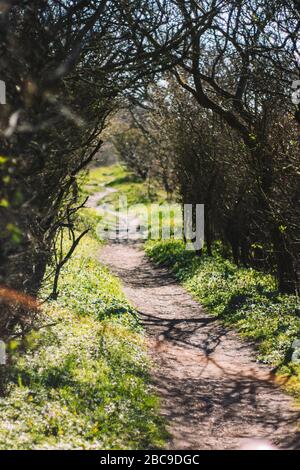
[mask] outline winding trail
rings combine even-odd
[[[107,265],[122,281],[125,294],[136,308],[145,327],[149,346],[149,353],[153,360],[152,376],[154,385],[161,398],[161,413],[165,416],[171,436],[168,449],[213,450],[236,449],[253,445],[253,439],[265,439],[279,448],[300,449],[299,419],[300,414],[293,404],[293,400],[282,392],[276,385],[269,368],[256,363],[253,350],[249,344],[239,339],[236,333],[225,328],[219,321],[205,313],[201,307],[172,277],[166,269],[153,265],[146,257],[140,244],[122,240],[118,243],[107,244],[100,252],[100,261]]]
[[[136,307],[149,336],[149,351],[154,361],[153,380],[157,390],[162,399],[162,413],[166,417],[172,437],[169,443],[169,449],[236,449],[247,444],[249,439],[257,438],[266,439],[281,448],[300,448],[300,435],[296,430],[299,412],[294,409],[292,400],[276,387],[269,369],[256,363],[252,349],[249,345],[241,341],[234,332],[225,328],[214,318],[206,314],[201,307],[170,275],[165,269],[156,267],[146,258],[140,246],[121,243],[104,246],[99,258],[122,280],[125,294]]]

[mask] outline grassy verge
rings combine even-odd
[[[23,345],[13,344],[13,349],[10,387],[7,396],[0,399],[0,449],[148,449],[163,446],[164,430],[158,415],[158,403],[149,385],[148,364],[143,335],[133,310],[124,297],[119,282],[95,259],[100,244],[90,236],[83,239],[71,261],[66,265],[61,277],[59,300],[46,305],[43,312],[43,328],[30,334]]]
[[[101,200],[101,204],[105,203],[113,206],[117,204],[120,193],[127,198],[128,205],[141,204],[148,204],[152,202],[163,201],[165,198],[165,193],[157,185],[153,184],[150,185],[148,182],[142,180],[129,171],[123,166],[117,164],[107,167],[101,167],[90,170],[88,176],[88,184],[84,189],[87,194],[95,192],[102,185],[115,190],[115,192],[108,195],[103,199]]]
[[[213,257],[204,256],[200,258],[193,253],[186,251],[183,242],[171,240],[169,241],[149,241],[146,245],[146,253],[154,262],[168,267],[176,277],[195,298],[212,314],[218,317],[228,326],[233,326],[244,337],[253,341],[257,348],[257,356],[258,360],[276,367],[279,375],[291,377],[285,386],[300,399],[300,366],[291,361],[293,350],[292,346],[295,339],[300,338],[300,301],[296,296],[286,295],[280,295],[276,289],[275,281],[272,276],[263,274],[251,269],[239,268],[229,261],[224,259],[216,252]]]

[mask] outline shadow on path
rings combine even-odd
[[[115,243],[106,246],[101,252],[100,258],[122,280],[125,293],[137,309],[148,334],[149,351],[155,365],[153,369],[153,382],[162,400],[162,414],[166,417],[172,437],[169,443],[169,449],[236,449],[241,447],[245,441],[258,438],[265,439],[280,448],[300,449],[300,435],[297,430],[300,414],[294,407],[292,399],[279,389],[269,368],[256,363],[252,348],[245,342],[241,341],[235,333],[221,325],[217,319],[206,314],[201,307],[172,277],[164,268],[158,268],[148,261],[137,244]]]

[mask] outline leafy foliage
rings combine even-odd
[[[168,266],[175,275],[195,297],[209,312],[218,317],[227,325],[235,327],[242,336],[254,341],[258,350],[258,360],[276,366],[279,371],[291,374],[298,374],[300,370],[295,364],[291,363],[292,344],[295,339],[299,338],[300,330],[300,303],[298,297],[290,295],[282,295],[277,290],[274,278],[252,269],[239,268],[230,261],[223,259],[216,249],[213,257],[204,254],[200,258],[192,252],[186,252],[183,242],[172,240],[168,241],[147,242],[146,251],[150,258],[157,263]]]
[[[10,390],[6,397],[0,399],[1,420],[0,429],[0,449],[48,449],[138,449],[162,446],[164,435],[163,425],[157,415],[158,403],[149,385],[148,369],[149,365],[145,350],[144,338],[133,309],[126,300],[119,283],[97,260],[98,243],[90,237],[86,237],[69,263],[64,267],[60,283],[60,295],[58,300],[46,305],[43,314],[45,325],[52,324],[28,335],[24,344],[12,345],[13,365],[10,372]]]

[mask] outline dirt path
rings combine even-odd
[[[147,260],[141,248],[137,245],[122,242],[106,246],[101,252],[100,259],[122,280],[125,293],[137,309],[149,336],[149,351],[154,361],[153,380],[159,394],[162,398],[162,412],[167,419],[172,438],[169,444],[169,449],[235,449],[247,444],[249,439],[266,439],[281,448],[300,448],[300,436],[296,429],[299,413],[294,409],[292,400],[274,386],[269,368],[256,364],[251,347],[237,338],[235,333],[226,329],[212,317],[206,314],[201,307],[168,273],[165,269],[156,267]]]
[[[201,450],[238,449],[242,447],[257,447],[256,439],[266,440],[279,448],[300,449],[300,434],[299,430],[300,412],[296,410],[292,399],[279,390],[275,385],[269,368],[256,363],[253,350],[248,344],[240,340],[234,332],[225,328],[214,318],[205,313],[201,307],[172,277],[167,270],[155,266],[148,260],[139,244],[122,240],[121,242],[108,244],[101,250],[100,260],[122,280],[126,296],[136,308],[148,335],[149,351],[154,363],[152,374],[154,384],[161,398],[162,413],[166,418],[171,436],[168,449],[190,449]],[[103,186],[102,191],[96,193],[89,198],[88,207],[97,208],[98,201],[115,190]]]

